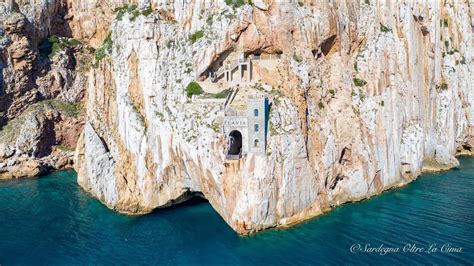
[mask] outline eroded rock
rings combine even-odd
[[[369,5],[356,2],[314,2],[310,5],[270,1],[234,8],[219,3],[203,4],[202,0],[191,4],[162,5],[151,1],[154,12],[146,17],[125,13],[120,19],[112,21],[110,28],[114,49],[90,74],[87,99],[87,127],[76,153],[79,184],[111,208],[129,214],[140,214],[183,200],[186,196],[201,193],[232,228],[241,233],[250,233],[272,227],[284,227],[320,214],[343,203],[360,200],[412,181],[422,172],[424,162],[432,160],[447,167],[455,166],[454,152],[472,142],[474,93],[469,82],[472,46],[468,45],[471,35],[466,2],[443,6],[426,3],[405,3]],[[259,91],[267,93],[271,104],[266,156],[250,155],[238,162],[225,161],[226,138],[216,126],[220,106],[198,104],[186,98],[185,86],[196,79],[205,84],[209,69],[217,70],[221,62],[237,59],[239,53],[258,56],[269,55],[278,56],[278,62],[254,66],[260,78],[254,85]],[[449,16],[449,26],[439,25],[444,16]],[[456,63],[462,54],[466,64]],[[198,32],[193,41],[188,37]]]

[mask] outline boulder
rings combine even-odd
[[[0,143],[0,160],[4,160],[9,158],[15,154],[15,150],[11,147],[2,143]]]

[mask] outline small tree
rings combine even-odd
[[[353,78],[353,83],[354,81],[355,86],[360,87],[364,86],[364,84],[365,86],[367,82],[364,80],[357,78]]]
[[[318,103],[318,105],[319,109],[323,109],[325,107],[323,102],[320,100]]]
[[[194,43],[198,40],[204,36],[204,32],[201,30],[198,31],[194,33],[190,36],[191,42]]]
[[[200,85],[196,82],[193,81],[188,84],[185,91],[186,91],[186,93],[187,97],[191,98],[193,94],[194,95],[199,95],[203,93],[204,92]]]
[[[392,30],[392,29],[380,23],[380,30],[385,33],[393,31]]]

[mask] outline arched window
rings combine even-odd
[[[255,124],[254,127],[255,132],[258,132],[259,130],[259,125],[257,124]]]
[[[259,143],[259,141],[260,140],[256,139],[254,141],[254,147],[258,147]]]
[[[258,117],[258,109],[254,109],[254,116],[257,117]]]

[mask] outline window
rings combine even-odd
[[[254,141],[254,147],[258,147],[259,141],[260,140],[256,139]]]
[[[254,109],[254,116],[257,117],[258,117],[258,109]]]
[[[255,132],[258,132],[259,130],[259,125],[257,124],[255,124],[254,127]]]

